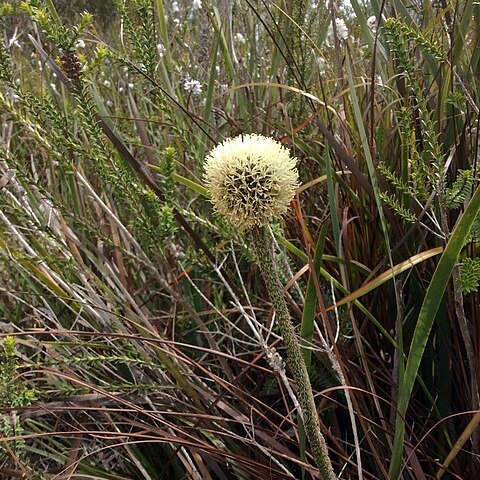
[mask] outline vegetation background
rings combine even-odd
[[[202,183],[202,165],[206,154],[218,141],[247,132],[276,137],[297,157],[302,184],[285,220],[270,227],[281,260],[278,265],[293,320],[298,327],[333,465],[340,479],[480,479],[479,387],[480,355],[480,198],[478,167],[480,59],[480,6],[472,0],[330,2],[241,0],[116,0],[94,1],[12,0],[1,2],[2,43],[0,49],[0,335],[2,339],[0,374],[0,477],[38,479],[268,479],[315,478],[315,469],[296,410],[295,386],[276,354],[284,355],[272,308],[243,238],[214,213]]]

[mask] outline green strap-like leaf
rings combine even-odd
[[[412,341],[401,388],[399,389],[395,435],[389,474],[390,480],[395,480],[399,478],[403,453],[404,435],[405,429],[404,420],[416,377],[425,349],[431,329],[453,269],[463,247],[467,239],[472,226],[480,211],[480,188],[477,188],[461,218],[457,224],[448,242],[436,268],[425,296],[420,312]]]

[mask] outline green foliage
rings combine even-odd
[[[8,336],[3,339],[2,346],[3,351],[0,352],[0,408],[6,408],[11,409],[28,406],[35,400],[35,391],[28,388],[25,384],[18,376],[19,364],[15,338]],[[19,416],[13,410],[8,413],[4,413],[0,414],[0,433],[2,437],[20,436],[24,431],[21,425]],[[9,456],[9,451],[13,451],[15,455],[20,455],[25,446],[24,440],[16,440],[5,443],[0,443],[0,462],[4,461]]]
[[[413,195],[416,193],[418,193],[417,190],[406,184],[407,183],[397,176],[395,172],[384,163],[382,162],[377,165],[378,170],[390,183],[396,190],[398,194],[409,195]]]
[[[462,292],[467,294],[474,292],[478,292],[480,283],[480,258],[473,259],[466,257],[462,262],[460,268],[460,285]]]
[[[35,395],[34,391],[30,389],[19,380],[17,376],[17,372],[20,366],[19,364],[15,338],[10,336],[6,336],[2,343],[3,352],[0,353],[0,406],[3,408],[21,407],[30,405],[34,399]]]
[[[412,80],[415,76],[415,70],[413,60],[411,53],[411,48],[409,44],[409,38],[408,33],[410,30],[406,24],[400,20],[389,18],[384,24],[384,28],[389,42],[392,46],[392,53],[394,54],[398,69],[411,85]]]
[[[51,42],[65,54],[72,50],[80,35],[91,23],[92,19],[92,15],[87,12],[83,12],[80,16],[79,23],[71,28],[66,27],[64,24],[59,25],[53,13],[44,1],[40,0],[28,0],[21,3],[24,10],[39,26],[45,33]]]
[[[14,12],[14,8],[12,4],[8,2],[5,1],[0,4],[0,17],[4,17],[13,13]]]
[[[410,210],[409,206],[405,206],[401,203],[401,199],[412,197],[421,194],[416,187],[412,180],[412,186],[408,185],[401,179],[387,166],[383,163],[379,163],[377,167],[379,172],[385,177],[396,190],[396,194],[390,194],[386,192],[381,192],[380,195],[381,200],[401,218],[408,223],[415,223],[416,217]]]
[[[408,223],[415,223],[416,218],[414,214],[410,210],[406,208],[401,205],[399,200],[393,195],[386,193],[382,192],[380,196],[383,202],[391,208],[395,212],[405,221]]]
[[[470,234],[468,238],[468,242],[475,241],[480,241],[480,215],[475,221],[472,227]]]
[[[116,5],[120,13],[125,26],[126,38],[130,45],[136,61],[136,66],[152,78],[155,74],[155,69],[157,58],[156,45],[155,41],[156,35],[154,3],[148,0],[132,0],[127,2],[126,0],[116,0]]]
[[[473,168],[468,170],[459,170],[459,171],[455,180],[451,187],[446,189],[444,198],[445,206],[450,209],[456,209],[462,206],[466,200],[471,195],[474,179],[474,172]]]
[[[454,106],[457,110],[461,112],[465,111],[467,104],[466,100],[465,95],[458,91],[450,92],[446,100],[447,104]]]
[[[434,118],[434,113],[429,106],[428,99],[424,94],[424,89],[413,62],[412,49],[419,46],[426,50],[438,60],[443,58],[437,47],[429,42],[414,29],[400,20],[390,18],[385,23],[384,27],[397,62],[397,71],[405,79],[408,95],[404,100],[404,104],[399,112],[402,131],[401,135],[403,147],[410,160],[411,178],[414,194],[418,196],[421,201],[426,201],[432,192],[437,191],[441,175],[443,153],[438,138],[438,127]],[[415,122],[420,123],[422,136],[418,138],[414,138],[419,134]]]
[[[0,45],[0,81],[10,86],[14,85],[13,84],[13,75],[11,61],[5,46],[2,41]],[[0,6],[0,26],[4,26],[5,22],[5,17],[13,12],[12,6],[4,2]]]
[[[160,209],[159,218],[160,235],[165,239],[173,237],[177,230],[177,225],[174,216],[176,194],[175,187],[174,175],[176,172],[176,150],[172,147],[167,147],[164,153],[162,168],[164,175],[163,185],[165,197],[165,202]]]
[[[91,75],[99,72],[103,68],[104,68],[107,60],[113,58],[111,51],[104,45],[98,45],[95,50],[93,56],[89,59],[89,63],[85,67],[85,74],[87,77]]]
[[[408,25],[405,21],[398,18],[388,18],[384,24],[384,28],[392,39],[396,49],[401,50],[401,57],[400,59],[402,66],[409,66],[408,71],[411,72],[412,61],[407,59],[413,55],[408,55],[409,45],[420,48],[423,52],[430,55],[439,62],[445,61],[448,56],[441,45],[436,43],[425,35],[414,25]]]
[[[8,85],[13,85],[13,78],[11,66],[9,57],[3,45],[0,45],[0,81],[1,81]]]

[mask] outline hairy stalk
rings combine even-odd
[[[306,366],[301,352],[300,345],[296,337],[282,290],[280,282],[275,266],[275,260],[270,237],[262,227],[251,231],[247,237],[248,241],[254,252],[272,302],[276,312],[276,316],[287,351],[288,359],[296,382],[298,398],[301,409],[306,435],[311,446],[312,452],[319,469],[321,480],[337,480],[329,457],[326,443],[320,429],[320,425],[312,390]]]

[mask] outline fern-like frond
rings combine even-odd
[[[460,270],[460,288],[463,293],[469,293],[478,291],[480,284],[480,258],[467,258],[461,263]]]
[[[403,220],[409,223],[415,223],[416,219],[415,215],[408,209],[401,205],[398,199],[388,193],[382,192],[380,195],[381,200],[400,216]]]
[[[447,54],[442,47],[431,40],[421,33],[421,31],[413,26],[408,25],[402,20],[398,18],[389,18],[385,23],[384,27],[388,32],[404,39],[404,41],[409,41],[416,47],[420,48],[423,52],[433,56],[435,60],[440,61],[446,60]]]
[[[461,207],[471,193],[472,188],[474,179],[474,173],[472,169],[467,170],[459,170],[458,174],[456,179],[451,187],[446,189],[445,194],[444,203],[447,208],[454,209]]]

